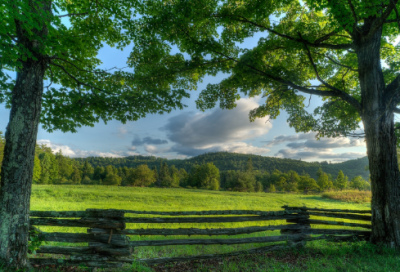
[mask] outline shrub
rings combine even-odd
[[[348,202],[361,203],[370,202],[372,196],[371,191],[367,191],[349,190],[345,190],[347,191],[327,192],[326,192],[321,195],[323,198],[327,198],[341,201]]]

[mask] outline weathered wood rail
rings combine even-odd
[[[349,241],[355,238],[367,240],[371,233],[371,210],[346,210],[283,206],[281,211],[225,210],[211,211],[168,212],[121,210],[111,209],[107,210],[89,209],[85,211],[30,211],[31,226],[48,226],[81,227],[88,228],[86,233],[40,232],[39,236],[42,241],[51,242],[85,243],[85,246],[41,246],[36,252],[42,254],[60,254],[70,256],[62,259],[50,257],[30,258],[31,264],[42,265],[60,265],[73,266],[82,265],[90,267],[119,267],[126,263],[137,261],[149,264],[214,258],[267,251],[280,250],[287,247],[293,247],[304,246],[307,241],[326,239],[340,241]],[[135,259],[132,255],[135,247],[177,245],[246,244],[281,242],[288,242],[284,244],[274,244],[251,249],[223,254],[211,254],[185,257],[146,259]],[[237,228],[157,228],[126,229],[126,223],[166,224],[173,223],[211,223],[271,221],[274,220],[286,220],[286,224],[245,227]],[[183,239],[174,239],[130,241],[129,235],[149,236],[153,235],[174,236],[210,236],[247,234],[279,230],[281,235],[275,236],[249,237],[245,238]],[[170,217],[126,217],[125,214],[139,214],[168,216]],[[364,221],[365,223],[326,220],[323,218],[334,218],[350,220]],[[339,227],[346,225],[347,229],[318,228],[318,225],[327,225]],[[354,229],[350,228],[363,228],[364,230]]]

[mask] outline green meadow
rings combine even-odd
[[[246,210],[279,211],[283,205],[316,207],[323,208],[370,209],[370,203],[352,203],[323,198],[319,195],[284,194],[272,193],[248,193],[183,189],[103,186],[70,186],[34,185],[32,191],[31,210],[76,211],[89,208],[104,209],[121,209],[143,211],[190,211],[242,209]],[[350,243],[335,243],[323,241],[308,242],[305,249],[280,253],[260,254],[259,258],[250,262],[251,258],[247,257],[240,258],[236,257],[229,261],[225,260],[218,262],[208,261],[195,263],[194,271],[263,271],[267,269],[273,271],[320,271],[312,270],[314,266],[323,270],[335,269],[344,262],[327,262],[326,255],[342,261],[342,255],[349,254],[353,257],[369,250],[378,250],[364,242]],[[150,247],[139,247],[134,249],[133,257],[138,258],[148,258],[190,256],[202,254],[215,254],[248,249],[268,244],[226,245],[194,245]],[[215,228],[275,225],[286,223],[278,220],[261,222],[184,224],[127,224],[127,228],[186,228],[190,227],[203,228]],[[395,253],[384,253],[389,256],[382,257],[389,270],[382,270],[385,266],[370,263],[369,267],[376,267],[373,271],[397,271],[389,269],[400,264],[400,260]],[[172,264],[149,267],[134,264],[126,271],[174,271]],[[212,238],[237,238],[279,235],[279,231],[268,231],[250,234],[231,236],[215,236]],[[39,228],[47,232],[79,232],[86,233],[86,228],[46,227]],[[188,236],[130,236],[130,240],[161,239],[184,239]],[[280,256],[293,256],[292,261],[279,261]],[[339,271],[370,271],[361,269],[359,265],[355,264],[354,269]],[[46,245],[64,245],[72,246],[76,244],[50,242]],[[293,260],[298,258],[302,260],[303,265],[294,265]],[[126,216],[149,217],[154,215],[141,215],[127,214]],[[360,263],[363,265],[371,260],[367,258]],[[334,228],[334,226],[321,226],[317,228]],[[202,236],[191,236],[191,238],[210,238]],[[312,266],[306,264],[314,259]],[[321,256],[314,260],[315,254]],[[314,252],[325,252],[323,255]],[[350,221],[344,219],[336,221]],[[39,257],[49,256],[43,254]]]

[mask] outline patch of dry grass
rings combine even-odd
[[[326,192],[321,195],[324,199],[325,198],[342,201],[347,202],[360,203],[364,203],[371,202],[371,191],[348,190],[347,190],[343,191],[340,191]]]

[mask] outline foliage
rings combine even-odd
[[[140,166],[136,168],[132,171],[130,173],[127,177],[127,180],[126,185],[139,186],[149,186],[153,184],[156,180],[154,173],[151,169],[149,169],[147,165],[140,165]]]
[[[363,190],[367,190],[368,192],[371,188],[371,187],[370,183],[369,183],[360,176],[356,176],[358,177],[355,177],[350,181],[349,186],[352,189]]]
[[[339,171],[338,175],[335,181],[335,187],[341,190],[342,190],[346,189],[348,181],[347,175],[345,178],[343,171]]]
[[[314,179],[309,177],[309,175],[303,175],[305,176],[301,176],[300,179],[298,186],[298,189],[302,191],[315,191],[320,190],[320,188],[317,183]]]
[[[38,184],[78,184],[91,185],[95,184],[133,186],[149,186],[156,185],[166,187],[192,187],[253,192],[260,192],[268,188],[268,192],[272,187],[282,192],[314,191],[332,189],[341,189],[337,184],[337,179],[332,185],[331,174],[324,172],[323,168],[329,166],[358,166],[362,160],[355,160],[337,164],[327,164],[308,163],[308,164],[317,169],[315,176],[322,175],[328,177],[328,184],[321,189],[313,178],[303,170],[301,176],[294,170],[283,172],[277,169],[271,170],[257,169],[265,163],[269,165],[269,159],[277,160],[276,166],[285,168],[285,170],[297,167],[297,160],[278,159],[258,156],[223,152],[205,154],[197,157],[185,160],[165,160],[142,156],[122,158],[112,158],[90,157],[85,159],[81,158],[72,159],[63,155],[60,149],[55,155],[50,148],[45,145],[37,145],[35,151],[34,182]],[[243,171],[237,170],[220,171],[219,167],[215,165],[209,169],[206,163],[199,165],[191,163],[197,161],[201,158],[216,161],[220,166],[224,158],[224,166],[229,165],[247,170]],[[219,171],[219,177],[212,181],[199,182],[199,178],[207,180],[208,171]],[[363,188],[360,190],[369,190],[371,185],[363,179],[362,185],[355,185],[360,178],[356,178],[351,188]],[[124,159],[129,166],[129,162],[145,162],[135,167],[120,166]],[[184,168],[179,169],[174,165],[183,165],[189,168],[190,176]],[[338,176],[339,180],[344,171],[339,170]],[[154,163],[159,163],[160,167],[159,171]],[[154,165],[151,171],[148,165]],[[254,163],[257,167],[251,167]],[[92,165],[93,161],[98,164]],[[289,161],[294,164],[285,163]]]
[[[33,178],[32,177],[33,183],[35,183],[36,184],[40,182],[41,174],[42,171],[40,159],[35,154],[34,161]]]
[[[214,190],[218,190],[220,186],[220,176],[219,169],[212,163],[208,163],[200,165],[195,165],[190,172],[188,180],[188,185],[192,187],[199,188]]]
[[[131,43],[131,35],[135,36],[131,26],[136,13],[135,8],[135,1],[124,0],[115,2],[111,1],[83,1],[74,4],[67,1],[51,1],[52,10],[40,9],[35,9],[34,5],[42,5],[42,1],[36,0],[29,3],[22,1],[2,3],[2,11],[0,18],[4,26],[0,32],[0,37],[2,41],[0,65],[0,102],[5,102],[9,108],[12,89],[15,83],[4,71],[19,71],[21,67],[21,61],[34,60],[39,56],[46,58],[48,65],[44,77],[52,83],[46,90],[43,96],[43,104],[40,122],[47,131],[51,132],[56,130],[77,132],[77,128],[84,126],[92,126],[101,119],[106,123],[113,118],[122,122],[138,120],[150,113],[159,113],[170,112],[171,109],[184,107],[180,100],[188,95],[183,88],[170,89],[160,85],[156,88],[152,83],[152,78],[136,76],[119,68],[105,69],[99,68],[101,62],[97,57],[98,51],[106,44],[121,50]],[[37,45],[34,53],[29,45],[35,40]],[[47,25],[48,31],[44,34],[40,30],[43,25]],[[70,18],[67,26],[60,16]],[[147,81],[148,86],[141,85],[137,82]]]
[[[369,172],[363,169],[368,165],[367,157],[353,160],[349,160],[341,163],[315,162],[308,162],[285,158],[263,157],[265,156],[223,152],[214,152],[212,153],[207,153],[187,159],[172,159],[168,160],[151,156],[130,156],[122,158],[100,157],[76,158],[72,159],[81,164],[87,160],[91,163],[93,167],[112,165],[118,168],[123,167],[134,168],[142,164],[147,164],[152,169],[156,166],[160,174],[160,164],[166,163],[169,167],[173,165],[179,169],[183,168],[188,173],[194,165],[212,162],[220,171],[237,170],[244,170],[250,157],[253,170],[266,171],[271,172],[276,169],[283,172],[290,170],[300,173],[304,171],[309,174],[312,178],[317,179],[316,172],[320,167],[325,173],[337,176],[338,171],[342,170],[350,179],[361,174],[365,180],[369,178]]]
[[[322,173],[318,178],[317,183],[320,189],[323,190],[329,189],[329,179],[327,174],[326,173]]]
[[[44,242],[44,238],[41,234],[41,231],[38,229],[34,227],[31,227],[29,231],[28,248],[28,253],[32,254],[36,254],[36,250],[42,245],[46,242]]]

